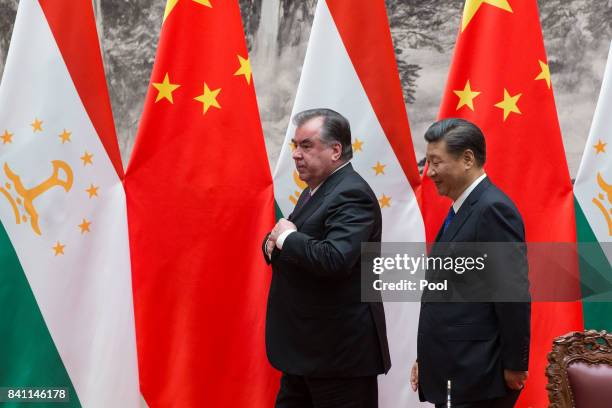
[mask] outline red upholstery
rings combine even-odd
[[[567,373],[575,404],[575,408],[612,408],[612,367],[604,363],[600,364],[590,364],[580,361],[576,361],[567,367]]]

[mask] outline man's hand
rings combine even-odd
[[[273,250],[276,244],[276,241],[271,239],[269,236],[266,243],[266,252],[268,256],[268,258],[271,258]]]
[[[278,240],[278,238],[284,231],[289,230],[297,230],[297,227],[291,222],[283,218],[281,218],[277,223],[271,232],[269,238],[270,241],[274,241],[275,244],[277,240]]]
[[[410,379],[412,390],[416,392],[418,388],[418,363],[416,360],[412,367],[411,374],[411,379]]]
[[[506,382],[507,387],[514,390],[520,390],[523,388],[528,377],[528,371],[515,371],[504,369],[504,378]]]

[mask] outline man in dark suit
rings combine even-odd
[[[272,265],[273,272],[268,301],[266,328],[266,345],[269,362],[283,373],[276,403],[277,408],[319,408],[378,407],[377,375],[389,371],[390,365],[383,304],[361,302],[361,242],[380,242],[382,226],[381,213],[377,198],[367,183],[351,166],[352,150],[349,122],[338,113],[328,109],[312,109],[297,114],[293,120],[296,127],[292,157],[300,177],[308,186],[301,194],[293,212],[287,219],[281,219],[265,238],[263,245],[264,258]]]
[[[488,259],[492,264],[480,277],[496,280],[498,288],[512,288],[512,299],[504,298],[505,302],[495,302],[495,297],[486,302],[470,301],[469,290],[460,286],[460,280],[469,278],[451,273],[464,302],[445,302],[442,297],[435,302],[427,302],[428,293],[423,294],[418,331],[417,358],[413,368],[411,381],[414,391],[418,388],[420,399],[434,403],[438,407],[446,407],[447,395],[447,381],[451,381],[451,398],[453,408],[500,408],[513,407],[527,378],[530,334],[530,309],[527,259],[524,248],[525,234],[522,218],[512,201],[488,179],[483,168],[486,158],[485,138],[480,129],[470,122],[460,119],[445,119],[433,124],[426,132],[428,176],[435,184],[439,193],[454,200],[431,253],[443,247],[464,245],[446,243],[507,243],[495,254],[497,259]],[[476,250],[486,244],[472,245]],[[473,299],[483,294],[474,294]]]

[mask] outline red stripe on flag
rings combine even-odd
[[[119,177],[123,178],[124,174],[120,154],[101,55],[92,4],[91,0],[74,0],[69,3],[47,0],[39,0],[40,4],[82,103]]]
[[[492,181],[513,199],[524,219],[527,242],[575,242],[576,236],[573,194],[552,90],[544,79],[535,79],[544,74],[540,64],[546,62],[546,54],[538,14],[536,1],[512,1],[512,13],[492,4],[481,4],[464,31],[459,33],[451,66],[439,114],[439,118],[460,117],[476,123],[484,132],[487,144],[487,162],[485,168]],[[530,377],[516,407],[542,407],[548,403],[544,370],[547,363],[546,356],[551,349],[553,337],[583,328],[581,303],[534,302],[532,306],[532,328],[529,370]],[[432,241],[451,203],[439,196],[431,180],[424,176],[422,189],[427,236]],[[481,92],[473,100],[473,110],[466,104],[460,106],[457,91],[465,91],[468,81],[473,92]],[[567,263],[571,281],[576,283],[573,293],[580,294],[577,258]],[[510,110],[511,103],[507,103],[505,113],[503,100],[509,102],[504,91],[511,97],[518,98],[517,109]],[[531,284],[540,284],[536,276],[530,276]]]
[[[327,4],[341,38],[379,122],[387,137],[399,162],[417,197],[421,181],[418,170],[400,81],[384,1],[359,1],[327,0]],[[365,38],[373,43],[368,45],[363,43]]]
[[[150,407],[241,407],[264,408],[272,406],[278,386],[278,374],[267,361],[264,341],[265,331],[266,299],[271,274],[263,259],[260,242],[274,225],[274,203],[272,183],[252,78],[245,74],[249,69],[243,60],[248,57],[238,1],[210,1],[212,7],[193,1],[179,1],[163,23],[148,92],[134,148],[125,177],[127,201],[141,392]]]

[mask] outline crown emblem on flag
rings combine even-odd
[[[54,159],[51,163],[53,167],[53,172],[51,176],[37,185],[29,189],[24,186],[19,175],[13,172],[7,163],[4,164],[4,172],[12,184],[7,182],[3,187],[0,187],[0,191],[12,206],[15,217],[16,223],[27,222],[29,217],[30,223],[33,230],[37,235],[41,235],[41,231],[39,225],[39,216],[33,202],[36,198],[55,186],[63,187],[67,193],[71,188],[73,183],[73,171],[66,162]],[[64,171],[64,178],[60,178],[60,170]],[[20,212],[20,207],[23,207],[24,211]],[[11,191],[14,191],[14,197]]]
[[[596,198],[595,196],[592,201],[599,209],[602,213],[608,225],[608,232],[611,237],[612,235],[612,185],[608,184],[604,179],[602,175],[598,171],[597,178],[597,182],[603,191],[598,194]],[[608,202],[606,206],[606,204],[606,197]]]
[[[295,205],[297,204],[298,199],[301,194],[301,193],[307,186],[307,184],[299,178],[299,174],[295,169],[293,172],[293,179],[295,183],[295,184],[299,189],[300,190],[295,190],[294,193],[289,196],[289,200]]]

